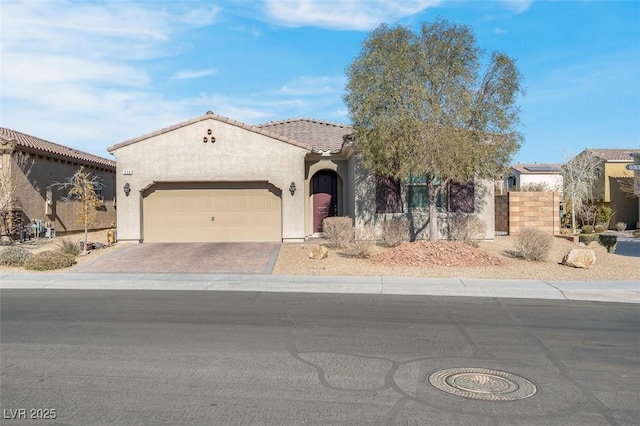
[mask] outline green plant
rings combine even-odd
[[[594,232],[594,227],[590,225],[583,225],[581,229],[582,229],[582,234],[593,234]]]
[[[596,225],[594,228],[595,233],[602,233],[606,231],[606,230],[605,226],[598,224],[600,225]]]
[[[345,247],[354,240],[353,220],[349,217],[326,217],[323,222],[323,231],[324,235],[329,241],[332,247],[340,249]]]
[[[28,251],[23,248],[19,247],[8,247],[0,252],[0,265],[6,266],[10,266],[19,267],[23,266],[25,262],[28,258],[32,256]]]
[[[580,235],[579,236],[579,242],[581,242],[587,245],[592,242],[594,241],[599,242],[599,238],[600,236],[596,234],[582,234]]]
[[[615,226],[616,230],[621,232],[625,230],[626,230],[627,224],[623,222],[617,222]]]
[[[544,261],[547,259],[553,243],[553,236],[545,232],[535,228],[524,228],[516,235],[514,244],[516,252],[524,259],[530,261]]]
[[[609,253],[614,253],[617,245],[617,236],[615,235],[600,235],[599,238],[599,242],[602,246],[606,248]]]
[[[382,245],[388,247],[395,247],[401,244],[401,243],[409,240],[409,223],[407,217],[397,217],[393,218],[388,218],[383,221],[381,227],[381,234],[379,242]]]
[[[595,215],[596,213],[596,222],[601,224],[608,225],[609,222],[613,214],[614,213],[612,208],[608,206],[602,205],[597,208]]]
[[[461,241],[472,246],[476,247],[479,245],[478,240],[484,237],[486,230],[486,225],[484,221],[475,216],[463,215],[457,215],[450,218],[449,225],[449,236],[452,241]]]
[[[57,251],[45,251],[36,254],[27,259],[24,264],[25,269],[42,271],[59,269],[69,267],[76,263],[75,260],[75,256]]]
[[[74,241],[68,238],[61,238],[57,243],[58,248],[59,252],[75,256],[77,256],[80,254],[82,243],[80,240]]]

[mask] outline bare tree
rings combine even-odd
[[[102,203],[96,192],[97,188],[102,188],[103,184],[100,177],[84,171],[83,166],[64,182],[56,185],[63,189],[68,189],[68,195],[61,200],[74,201],[78,202],[77,221],[84,226],[84,241],[82,254],[86,256],[87,252],[86,248],[88,241],[88,228],[90,224],[94,223],[97,218],[97,207]]]
[[[13,234],[17,232],[19,224],[14,215],[17,199],[17,189],[16,174],[21,173],[28,177],[31,172],[33,161],[28,154],[22,152],[12,151],[7,155],[1,153],[0,184],[0,225],[4,233],[6,233],[11,241]]]
[[[438,240],[437,209],[438,194],[450,181],[467,182],[476,178],[494,178],[504,171],[519,146],[521,135],[515,130],[519,119],[518,96],[523,93],[521,82],[522,77],[513,59],[503,53],[495,52],[485,60],[470,27],[439,20],[430,24],[423,24],[416,34],[409,27],[380,25],[364,42],[362,52],[346,69],[347,79],[345,100],[355,131],[355,142],[365,166],[377,174],[393,179],[399,191],[401,182],[414,178],[424,179],[427,189],[429,216],[429,233],[431,241]]]
[[[565,200],[571,211],[571,226],[575,234],[576,230],[576,213],[580,211],[587,202],[593,198],[593,190],[594,184],[599,177],[602,171],[601,161],[597,158],[589,151],[586,150],[565,163],[563,166],[564,189],[563,194]]]

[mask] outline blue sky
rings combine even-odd
[[[350,123],[343,101],[346,67],[359,54],[364,37],[381,23],[408,25],[415,28],[438,17],[472,26],[480,46],[488,52],[500,50],[517,59],[527,93],[521,100],[521,127],[525,140],[513,162],[561,162],[586,148],[640,148],[640,1],[580,1],[342,0],[128,1],[93,1],[3,0],[0,6],[0,125],[109,158],[107,146],[204,114],[207,110],[251,124],[297,117],[308,117],[338,123]]]

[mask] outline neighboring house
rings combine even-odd
[[[403,206],[385,207],[384,181],[363,169],[358,161],[351,135],[352,127],[310,119],[295,119],[272,122],[253,126],[209,112],[204,115],[121,143],[108,148],[117,158],[118,218],[118,240],[151,242],[250,241],[301,241],[322,233],[322,220],[328,216],[351,216],[358,226],[365,224],[376,225],[386,214],[401,210]],[[475,191],[474,185],[459,185],[452,188],[454,209],[477,212],[481,209],[488,226],[486,237],[493,238],[493,189],[490,184],[486,191]],[[410,206],[415,218],[425,220],[425,186],[417,179],[409,185],[409,196],[400,202]],[[450,214],[443,210],[443,218]],[[449,197],[444,204],[449,206]]]
[[[507,191],[514,191],[525,190],[529,187],[543,185],[550,191],[562,193],[563,180],[562,173],[562,164],[514,164],[508,171],[504,180],[504,187]]]
[[[84,230],[84,225],[77,222],[77,202],[63,200],[68,194],[68,190],[61,189],[55,184],[64,182],[82,167],[88,172],[99,177],[104,186],[95,189],[103,204],[98,209],[97,221],[92,225],[92,229],[104,229],[115,226],[115,174],[116,166],[114,161],[51,142],[0,126],[0,140],[2,195],[6,202],[2,209],[8,219],[0,224],[2,234],[16,236],[20,229],[36,222],[54,229],[57,234]]]
[[[638,197],[633,195],[633,190],[625,192],[624,187],[633,185],[633,172],[625,168],[634,162],[633,154],[638,153],[640,149],[599,149],[595,148],[583,150],[578,156],[590,153],[600,161],[602,172],[593,187],[593,202],[610,206],[613,210],[614,214],[609,223],[609,228],[614,228],[617,222],[624,222],[631,228],[636,228],[640,222]]]

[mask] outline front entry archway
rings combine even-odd
[[[323,232],[322,222],[327,217],[338,216],[338,178],[336,172],[329,170],[321,170],[313,176],[312,185],[313,219],[313,229],[314,233],[319,233]]]

